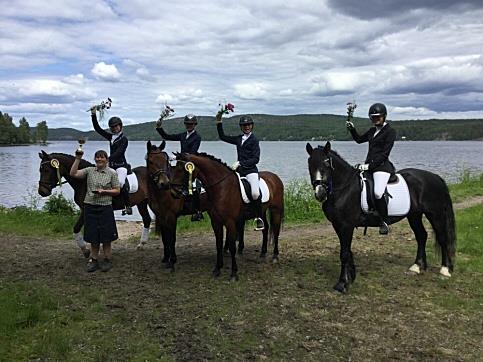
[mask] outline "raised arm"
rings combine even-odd
[[[217,122],[217,129],[219,137],[222,141],[232,144],[237,145],[238,143],[239,137],[237,136],[231,136],[225,135],[222,124],[221,120],[220,122]]]
[[[96,111],[95,109],[91,109],[91,118],[93,126],[96,132],[106,139],[110,141],[112,138],[112,134],[102,129],[99,124],[97,118]]]
[[[156,127],[156,130],[161,137],[162,139],[172,141],[180,141],[181,139],[181,135],[183,134],[177,134],[171,135],[165,132],[163,128],[161,127]]]
[[[354,128],[350,128],[350,132],[354,141],[355,141],[360,144],[361,143],[368,142],[369,138],[368,137],[370,130],[369,130],[362,135],[359,135],[355,128],[353,127]]]
[[[69,174],[72,177],[76,178],[81,179],[86,177],[85,173],[81,170],[78,169],[80,161],[82,157],[83,153],[83,151],[76,150],[76,156],[74,162],[71,167]]]

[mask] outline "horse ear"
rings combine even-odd
[[[309,155],[311,155],[313,151],[313,147],[309,144],[311,143],[307,143],[306,146],[306,150]]]
[[[166,144],[166,142],[167,141],[163,140],[159,147],[159,148],[161,151],[165,148]]]
[[[151,150],[152,145],[150,140],[148,140],[147,145],[147,152],[148,154]]]
[[[41,150],[41,153],[39,153],[40,158],[42,159],[48,157],[48,154],[43,150]]]
[[[329,141],[328,141],[325,146],[323,152],[327,154],[331,149],[331,145]]]
[[[178,158],[179,160],[180,154],[179,152],[172,152],[172,153],[178,161]]]

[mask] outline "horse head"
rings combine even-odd
[[[38,193],[43,197],[50,196],[52,192],[52,189],[56,187],[60,183],[58,170],[60,166],[59,161],[48,154],[43,150],[38,154],[41,160],[39,172],[40,172],[40,177],[38,189]]]
[[[326,201],[331,187],[332,173],[334,169],[332,158],[330,153],[331,149],[331,145],[328,141],[324,147],[320,146],[314,149],[308,142],[306,146],[306,150],[309,155],[308,164],[309,172],[316,199],[320,202]]]
[[[190,159],[190,155],[186,153],[177,153],[173,153],[176,157],[177,162],[175,167],[172,170],[170,179],[171,191],[174,197],[179,198],[183,198],[189,195],[192,187],[192,183],[196,178],[198,176],[199,170]]]
[[[151,179],[159,190],[165,190],[169,188],[169,177],[171,168],[170,167],[169,158],[168,154],[164,150],[166,143],[164,140],[159,146],[153,145],[149,140],[147,143],[147,149],[146,160],[148,173]]]

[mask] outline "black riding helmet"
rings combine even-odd
[[[198,122],[197,118],[196,116],[192,114],[189,114],[184,117],[184,124],[195,124],[195,126]]]
[[[108,122],[108,126],[111,128],[117,125],[123,126],[122,121],[119,117],[113,116],[115,117],[111,117]]]
[[[373,117],[378,116],[383,116],[385,120],[387,115],[387,110],[385,105],[381,103],[376,103],[370,106],[368,114],[370,119],[372,120]]]
[[[253,119],[249,116],[242,116],[239,121],[239,126],[248,125],[253,125],[254,123]]]

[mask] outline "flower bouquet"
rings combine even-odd
[[[162,121],[165,119],[172,117],[174,114],[175,110],[168,105],[166,104],[159,117],[156,123],[156,127],[158,127],[158,128],[162,126]]]
[[[103,118],[105,110],[106,110],[110,109],[112,105],[112,100],[108,96],[107,100],[101,102],[101,103],[90,108],[88,111],[98,111],[101,119]]]
[[[217,123],[221,122],[223,114],[229,114],[230,112],[234,112],[234,110],[235,106],[233,104],[229,103],[225,104],[226,105],[219,104],[220,109],[217,114],[216,117],[216,119]]]

